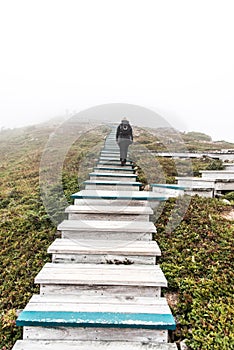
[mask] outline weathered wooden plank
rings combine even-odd
[[[108,173],[103,174],[103,173],[97,173],[90,175],[90,180],[108,180],[110,179],[116,181],[130,181],[128,182],[136,181],[136,177],[134,178],[130,178],[129,175],[119,177],[120,174]]]
[[[64,304],[89,304],[90,306],[95,305],[112,305],[112,307],[119,307],[119,304],[122,308],[125,305],[130,305],[135,306],[140,308],[143,306],[148,308],[148,312],[152,312],[152,307],[156,307],[160,309],[162,307],[166,305],[168,309],[167,299],[163,297],[158,298],[152,297],[146,297],[142,296],[134,297],[126,297],[120,294],[115,294],[111,296],[104,296],[100,295],[86,296],[85,294],[75,295],[70,295],[68,299],[66,295],[46,295],[34,294],[31,298],[25,309],[29,307],[30,303],[35,304],[39,303],[44,304],[45,303],[59,304],[63,303]]]
[[[117,266],[115,265],[77,264],[62,264],[46,263],[35,279],[35,283],[44,284],[62,284],[60,285],[68,284],[77,285],[92,284],[93,286],[98,285],[104,285],[141,286],[155,286],[166,287],[167,283],[166,279],[161,269],[158,265],[153,266],[149,265],[121,265]]]
[[[176,344],[171,344],[161,343],[159,344],[150,342],[150,343],[139,342],[133,341],[135,342],[119,341],[65,341],[61,340],[57,341],[58,340],[50,341],[35,341],[19,340],[15,345],[12,350],[73,350],[177,350]]]
[[[132,214],[140,215],[141,214],[153,214],[153,210],[148,206],[144,206],[140,207],[136,206],[124,206],[122,209],[117,206],[112,205],[104,206],[99,205],[98,207],[94,207],[86,205],[69,205],[65,210],[66,213],[93,213],[91,212],[103,214],[101,213],[119,214],[123,215]]]
[[[166,343],[168,340],[168,330],[135,329],[127,328],[97,328],[93,327],[91,332],[90,328],[84,327],[86,328],[62,327],[24,327],[23,336],[24,339],[29,339],[46,340],[44,339],[53,340],[64,339],[68,340],[95,341],[121,341],[124,339],[129,342],[133,341],[144,342],[155,342]],[[117,349],[122,350],[122,348]]]
[[[114,181],[108,180],[110,181],[98,180],[87,180],[82,183],[86,185],[88,184],[105,185],[109,185],[124,186],[128,185],[129,186],[139,187],[143,184],[140,182],[127,182],[126,184],[126,181]]]
[[[146,256],[132,256],[128,257],[121,255],[116,255],[104,254],[106,255],[82,254],[79,255],[75,254],[60,254],[54,253],[52,256],[52,262],[55,263],[78,263],[85,264],[83,263],[91,264],[95,263],[96,264],[114,264],[118,265],[123,264],[140,264],[155,265],[156,263],[156,257]]]
[[[83,182],[84,185],[86,190],[96,190],[94,189],[101,190],[113,190],[120,191],[118,190],[125,191],[139,191],[139,190],[142,185],[143,184],[139,182],[121,181],[113,181],[95,180],[88,180]]]
[[[98,162],[98,164],[108,164],[113,165],[120,164],[120,160],[115,160],[117,159],[112,160],[108,160],[104,159],[105,160],[99,159]],[[126,161],[125,167],[126,166],[133,165],[133,162],[131,161]]]
[[[146,266],[142,265],[138,266],[126,266],[122,267],[114,266],[103,265],[102,267],[98,266],[95,264],[90,264],[90,266],[85,265],[74,266],[72,263],[71,265],[67,264],[54,264],[50,262],[48,262],[42,267],[45,269],[56,271],[61,269],[72,270],[72,272],[77,269],[81,272],[82,270],[86,273],[88,272],[97,274],[97,271],[107,274],[111,274],[115,273],[119,274],[119,271],[122,270],[121,273],[126,272],[127,272],[131,273],[129,274],[142,272],[144,274],[148,272],[150,276],[158,273],[162,270],[161,269],[159,265],[153,266]]]
[[[134,187],[131,185],[128,186],[127,184],[119,186],[120,185],[105,184],[107,185],[99,184],[92,183],[90,184],[85,185],[85,190],[100,190],[117,191],[133,191],[131,190],[138,191],[140,188],[140,186],[136,187]]]
[[[207,179],[219,180],[222,179],[234,179],[234,170],[200,170],[202,171],[198,171],[202,174],[202,178]]]
[[[212,188],[193,188],[190,190],[185,190],[185,194],[192,196],[199,195],[197,196],[209,198],[213,198],[214,194],[214,189]]]
[[[128,182],[136,181],[137,175],[133,174],[128,174],[120,173],[114,174],[116,173],[100,172],[92,172],[94,173],[89,173],[90,180],[105,180],[122,181],[130,181]]]
[[[149,185],[152,187],[153,192],[159,194],[157,195],[172,197],[176,197],[184,195],[184,193],[185,187],[180,186],[175,184],[153,184]]]
[[[234,163],[224,163],[223,166],[224,164],[224,168],[225,170],[234,171]]]
[[[177,350],[176,344],[172,344],[161,343],[159,344],[150,342],[150,343],[139,342],[113,341],[68,341],[58,340],[50,341],[22,340],[18,340],[12,350],[74,350]]]
[[[127,221],[125,220],[132,221],[149,221],[149,216],[148,214],[144,215],[136,214],[137,215],[131,214],[126,214],[120,215],[122,214],[106,213],[101,214],[95,213],[69,213],[68,215],[68,219],[71,220],[97,220],[112,221],[110,220],[119,221]]]
[[[156,242],[154,241],[145,242],[143,241],[127,241],[123,242],[117,241],[106,241],[86,240],[74,241],[67,239],[57,239],[48,247],[48,253],[58,253],[89,254],[94,254],[101,255],[109,253],[110,254],[117,254],[129,256],[139,255],[152,256],[161,255],[161,252]]]
[[[114,221],[86,220],[88,221],[82,220],[64,220],[58,225],[57,229],[60,231],[80,231],[84,232],[87,231],[91,233],[96,232],[117,232],[140,233],[155,233],[156,229],[155,225],[151,222],[147,222],[141,221],[137,222],[121,221]]]
[[[118,313],[149,314],[159,314],[170,315],[171,311],[165,298],[144,297],[132,298],[124,298],[120,296],[115,297],[115,296],[108,297],[98,296],[88,297],[84,295],[82,296],[69,296],[69,298],[65,295],[33,295],[23,311],[45,311],[88,312]]]
[[[93,208],[97,208],[97,210],[99,206],[107,206],[105,207],[112,206],[118,206],[119,211],[120,210],[129,207],[129,206],[142,207],[146,206],[149,207],[149,203],[151,208],[152,204],[147,201],[143,200],[134,200],[130,199],[128,200],[124,199],[124,200],[113,198],[115,199],[107,199],[101,198],[95,199],[85,198],[81,198],[79,199],[75,199],[74,202],[75,205],[82,205],[89,206]],[[160,202],[154,202],[154,204],[160,204]]]
[[[215,191],[234,191],[234,179],[225,179],[223,180],[215,180],[215,184],[214,187]]]
[[[123,241],[110,241],[84,240],[76,241],[68,239],[56,239],[48,249],[48,253],[52,253],[52,262],[57,263],[79,263],[104,264],[108,263],[111,264],[156,264],[156,256],[160,256],[161,252],[156,242],[154,241],[139,241],[133,242],[127,240],[125,245]]]
[[[113,240],[152,240],[152,233],[156,232],[156,228],[152,222],[144,221],[131,222],[126,221],[88,220],[65,220],[60,224],[58,226],[58,230],[62,232],[62,238],[68,238],[73,240],[78,239],[83,239],[106,240],[104,239]]]
[[[103,168],[107,167],[111,167],[115,166],[113,167],[118,168],[120,169],[123,168],[123,166],[121,164],[115,163],[101,163],[97,162],[96,167],[100,169]],[[131,164],[127,165],[124,165],[124,170],[125,169],[133,169],[133,165]]]
[[[107,296],[112,296],[116,294],[131,298],[133,297],[137,297],[141,296],[146,297],[151,297],[153,296],[157,298],[161,297],[161,287],[149,287],[141,286],[138,288],[128,285],[129,286],[115,285],[95,285],[95,288],[92,284],[88,285],[78,285],[46,284],[41,283],[40,286],[40,294],[46,295],[50,294],[54,295],[55,294],[59,294],[80,295],[84,294],[88,296],[93,296],[95,295],[109,297]]]
[[[109,142],[106,146],[105,144],[105,148],[101,150],[100,154],[99,152],[99,157],[106,156],[110,156],[110,158],[113,154],[113,156],[117,156],[119,160],[120,156],[120,149],[112,146],[114,145],[110,143]]]
[[[73,240],[88,239],[101,240],[116,240],[125,241],[130,239],[133,241],[151,241],[154,234],[150,233],[142,233],[116,232],[111,232],[105,231],[107,232],[102,232],[94,231],[96,232],[80,231],[69,231],[63,230],[61,236],[63,238],[65,238]]]
[[[94,167],[94,171],[97,173],[109,172],[114,173],[122,173],[133,174],[135,173],[134,169],[125,168],[123,165],[121,168],[108,167],[106,166],[101,168],[97,167]]]
[[[119,341],[69,341],[59,340],[49,341],[19,340],[15,345],[12,350],[177,350],[176,344],[171,344],[161,343],[159,344],[150,342],[150,343],[139,342],[133,341],[135,342]]]
[[[213,188],[214,186],[214,180],[197,177],[176,177],[176,178],[178,182],[178,186],[180,186],[185,187],[185,191],[190,190],[193,188]]]

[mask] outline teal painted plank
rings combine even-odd
[[[187,188],[183,186],[179,186],[175,184],[150,184],[151,187],[155,187],[166,188],[170,189],[183,190]]]
[[[81,312],[43,311],[22,311],[19,316],[16,322],[16,326],[29,326],[72,327],[107,327],[130,328],[159,329],[175,330],[176,326],[175,321],[172,315],[170,314],[126,313],[96,312]]]
[[[156,195],[154,197],[151,192],[151,196],[144,195],[138,196],[134,196],[134,194],[130,195],[132,196],[127,195],[129,196],[120,193],[114,194],[90,194],[84,193],[86,194],[81,194],[78,192],[76,193],[71,195],[71,198],[77,199],[81,198],[92,199],[111,199],[130,200],[137,200],[142,201],[140,200],[157,201],[165,201],[169,198],[165,197],[160,197]]]

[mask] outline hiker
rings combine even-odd
[[[133,137],[132,128],[128,120],[124,117],[118,127],[116,133],[116,142],[118,143],[120,150],[120,158],[121,164],[123,167],[126,163],[127,156],[128,150],[129,145],[132,144],[133,140]]]

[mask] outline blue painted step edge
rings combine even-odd
[[[16,326],[21,326],[64,327],[105,327],[128,328],[160,329],[167,330],[175,330],[176,326],[174,318],[171,314],[162,314],[132,313],[122,313],[100,312],[76,312],[54,311],[22,311],[19,316],[16,322]]]
[[[186,187],[177,185],[178,184],[150,184],[151,187],[167,188],[169,189],[184,190],[186,189]]]
[[[79,194],[79,192],[76,193],[71,195],[71,198],[76,199],[84,198],[87,199],[110,199],[129,200],[137,200],[142,201],[140,200],[155,201],[165,201],[169,198],[167,197],[161,197],[157,196],[153,197],[145,196],[142,195],[141,197],[132,195],[130,196],[122,195],[119,191],[119,193],[115,195],[115,194],[106,195],[104,194],[99,195],[97,194]]]

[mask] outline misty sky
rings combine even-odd
[[[126,103],[138,105],[154,110],[161,115],[176,128],[187,131],[193,130],[208,133],[214,140],[225,139],[234,142],[233,128],[234,102],[234,47],[233,43],[234,25],[234,2],[230,0],[141,0],[19,0],[2,0],[0,4],[0,127],[15,127],[33,124],[58,116],[68,115],[96,105],[111,103]]]

